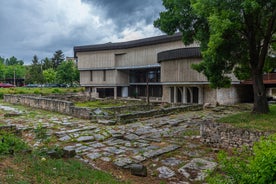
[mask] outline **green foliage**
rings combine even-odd
[[[9,66],[14,65],[22,65],[25,63],[21,60],[18,60],[16,57],[12,56],[11,58],[7,58],[5,61],[5,65]]]
[[[67,62],[63,62],[58,66],[57,70],[57,74],[56,76],[59,83],[68,84],[72,85],[75,82],[79,81],[79,73],[75,64],[73,61],[65,61]]]
[[[59,88],[54,88],[52,91],[52,93],[61,93],[61,90],[57,89]]]
[[[44,80],[43,77],[42,64],[40,63],[39,62],[38,58],[35,54],[33,57],[32,63],[28,69],[28,71],[26,77],[26,81],[25,81],[28,85],[29,83],[32,84],[42,84]]]
[[[75,159],[53,159],[34,154],[23,154],[10,158],[6,158],[9,165],[4,165],[0,167],[1,178],[0,179],[1,183],[20,184],[40,183],[47,184],[53,183],[80,184],[91,184],[95,183],[100,184],[114,184],[127,183],[125,182],[120,182],[110,174],[106,173],[102,171],[96,170],[85,164]]]
[[[59,50],[55,51],[55,52],[52,59],[51,59],[53,64],[53,68],[56,70],[61,63],[65,60],[64,55],[62,51],[63,50]]]
[[[0,99],[3,99],[4,95],[4,93],[2,92],[0,92]]]
[[[0,135],[0,153],[1,155],[6,154],[12,154],[17,153],[28,148],[27,144],[25,143],[19,138],[12,134],[8,133],[1,132]]]
[[[42,139],[43,140],[47,138],[48,137],[47,133],[47,129],[45,127],[44,128],[40,122],[35,129],[33,131],[35,134],[35,138],[38,139]]]
[[[50,68],[43,71],[44,82],[45,81],[47,83],[55,83],[56,81],[56,71],[52,68]]]
[[[251,156],[246,152],[240,153],[233,156],[229,157],[223,152],[219,153],[218,158],[220,165],[221,170],[225,175],[216,175],[211,177],[208,182],[211,183],[230,183],[253,184],[275,184],[276,178],[276,133],[266,138],[261,138],[261,140],[254,145],[253,149],[253,153]]]
[[[265,0],[261,1],[257,0],[227,1],[215,0],[211,1],[203,0],[179,0],[175,1],[167,0],[163,0],[163,4],[166,10],[160,13],[160,17],[154,22],[154,26],[167,33],[172,34],[178,31],[182,33],[184,43],[187,45],[199,40],[203,59],[200,64],[191,66],[192,68],[204,74],[210,82],[212,87],[229,87],[231,83],[229,75],[234,71],[235,75],[240,79],[248,79],[254,69],[261,73],[265,64],[270,65],[268,60],[265,61],[268,49],[272,42],[271,36],[276,33],[276,25],[275,21],[276,17],[275,10],[276,2],[272,0]],[[267,68],[271,69],[273,67],[269,66]]]

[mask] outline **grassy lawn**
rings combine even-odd
[[[74,93],[83,91],[84,89],[80,87],[76,88],[32,88],[20,87],[16,87],[14,88],[0,88],[0,97],[4,95],[2,94],[39,94],[43,95],[55,93]]]
[[[124,183],[119,181],[109,174],[101,171],[95,170],[77,160],[73,159],[51,159],[47,158],[45,159],[33,154],[20,154],[12,157],[10,156],[0,158],[1,165],[0,170],[0,183],[4,183],[13,184],[17,183],[20,184],[53,184],[51,183],[62,184],[64,183],[69,184],[91,184],[95,183],[100,184],[117,184]]]
[[[116,107],[121,106],[142,104],[144,102],[138,101],[131,101],[117,100],[113,100],[110,99],[106,100],[98,100],[83,102],[75,103],[75,106],[82,107],[96,108],[101,107],[99,108],[112,107]]]
[[[270,112],[267,114],[253,114],[250,112],[244,112],[232,115],[219,119],[218,122],[225,123],[229,123],[237,127],[244,128],[252,129],[256,130],[265,131],[271,131],[276,132],[276,105],[270,105]]]
[[[31,153],[23,150],[29,150],[29,146],[18,137],[11,133],[5,132],[0,132],[0,183],[15,184],[64,184],[62,183],[71,184],[90,184],[94,183],[101,184],[116,184],[127,183],[125,182],[121,182],[108,173],[93,169],[88,165],[81,162],[75,159],[62,159],[64,158],[54,159],[50,158],[42,152],[38,150],[35,150]]]

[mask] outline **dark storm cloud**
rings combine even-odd
[[[153,21],[158,17],[159,13],[160,12],[164,9],[162,5],[162,0],[82,0],[85,2],[92,4],[93,6],[97,6],[104,10],[104,15],[106,19],[112,19],[115,23],[118,30],[120,30],[124,29],[124,27],[128,26],[132,26],[136,25],[137,22],[144,21],[146,25],[151,24],[153,24]]]

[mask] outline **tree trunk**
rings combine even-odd
[[[264,114],[269,112],[269,108],[267,99],[266,95],[266,91],[264,86],[262,72],[259,72],[253,69],[252,72],[252,79],[254,95],[254,104],[252,113],[255,113]]]

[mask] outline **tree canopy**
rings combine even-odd
[[[178,31],[182,32],[183,37],[183,41],[186,45],[198,41],[200,44],[203,60],[199,65],[193,65],[193,68],[205,75],[210,82],[211,87],[215,88],[220,87],[229,87],[231,84],[231,77],[228,75],[234,73],[238,79],[245,79],[251,77],[253,82],[254,102],[253,112],[260,113],[266,113],[269,111],[265,88],[263,82],[262,75],[265,68],[265,64],[269,62],[269,56],[268,52],[271,47],[276,30],[276,0],[229,0],[225,1],[219,0],[163,0],[163,4],[166,10],[160,13],[160,17],[154,22],[154,26],[167,33],[172,34]],[[274,67],[270,65],[268,68]]]
[[[75,82],[79,81],[79,73],[76,66],[73,61],[65,61],[67,62],[63,62],[58,66],[57,71],[57,75],[56,73],[57,80],[61,83],[68,84],[72,85],[74,81]]]

